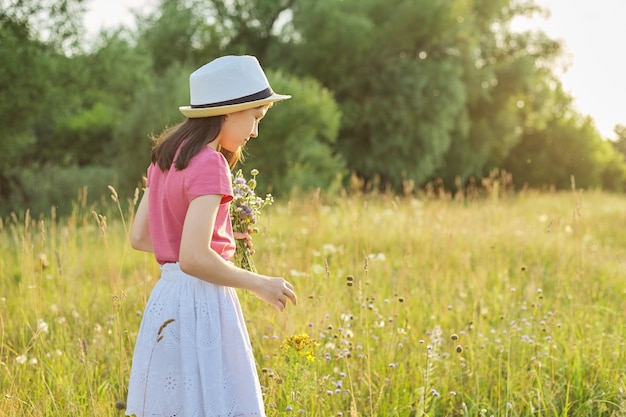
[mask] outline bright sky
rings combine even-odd
[[[150,3],[154,4],[157,1],[151,0],[88,0],[85,2],[86,10],[84,18],[84,24],[90,34],[95,34],[102,28],[112,28],[122,26],[134,25],[134,12],[141,14],[148,12],[153,7]]]
[[[575,105],[580,112],[593,118],[599,131],[604,138],[615,138],[613,131],[616,124],[626,125],[626,24],[626,0],[534,0],[537,4],[550,10],[551,14],[549,18],[536,18],[531,22],[524,23],[522,27],[536,27],[541,29],[551,37],[563,41],[571,64],[562,77],[563,86],[575,99]],[[90,33],[97,33],[99,29],[133,24],[132,10],[143,14],[155,6],[155,0],[88,0],[85,23]]]
[[[561,77],[564,88],[575,98],[575,105],[580,112],[593,118],[599,131],[604,138],[615,139],[614,128],[617,124],[626,125],[626,33],[626,0],[535,0],[537,4],[550,10],[551,14],[547,19],[536,19],[532,22],[553,38],[563,42],[568,53],[571,65]]]

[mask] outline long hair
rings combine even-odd
[[[168,170],[174,165],[175,169],[182,170],[188,166],[190,160],[201,151],[203,147],[214,141],[217,137],[221,129],[224,119],[223,115],[203,118],[189,118],[178,124],[164,130],[159,136],[154,139],[154,144],[151,154],[151,162],[157,164],[163,173]],[[216,149],[224,155],[231,169],[235,167],[237,163],[243,159],[241,148],[234,152],[228,151],[220,146]],[[176,156],[179,147],[180,150]]]

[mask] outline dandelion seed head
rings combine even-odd
[[[49,331],[49,324],[44,321],[40,319],[38,320],[38,324],[37,326],[38,330],[44,333],[48,333]]]

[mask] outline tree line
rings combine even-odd
[[[107,192],[107,185],[114,185],[121,195],[131,195],[146,173],[152,136],[183,119],[177,106],[189,104],[188,76],[194,69],[223,54],[251,54],[259,57],[275,90],[293,95],[293,100],[277,104],[262,124],[260,138],[248,144],[246,166],[260,170],[259,185],[279,196],[294,190],[338,190],[356,177],[364,187],[403,192],[408,184],[417,188],[436,180],[451,191],[498,169],[509,173],[516,187],[568,189],[574,177],[578,187],[623,191],[626,186],[626,127],[616,126],[617,142],[600,137],[592,119],[577,112],[555,73],[562,65],[563,46],[540,31],[512,31],[513,19],[542,12],[532,0],[395,0],[163,0],[148,14],[136,16],[136,27],[120,27],[104,31],[87,43],[82,25],[83,0],[0,0],[0,89],[0,214],[29,208],[46,212],[53,205],[63,211],[75,201],[77,191],[86,185],[94,199]]]

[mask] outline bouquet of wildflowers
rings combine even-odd
[[[233,191],[234,197],[230,205],[230,213],[234,232],[241,232],[246,233],[258,231],[254,226],[259,218],[261,211],[264,207],[273,203],[273,196],[269,193],[263,199],[255,194],[256,182],[256,177],[259,172],[255,168],[251,172],[252,178],[247,181],[244,177],[241,170],[236,171],[232,179]],[[257,272],[249,249],[245,239],[236,239],[236,252],[233,261],[236,266],[253,272]]]

